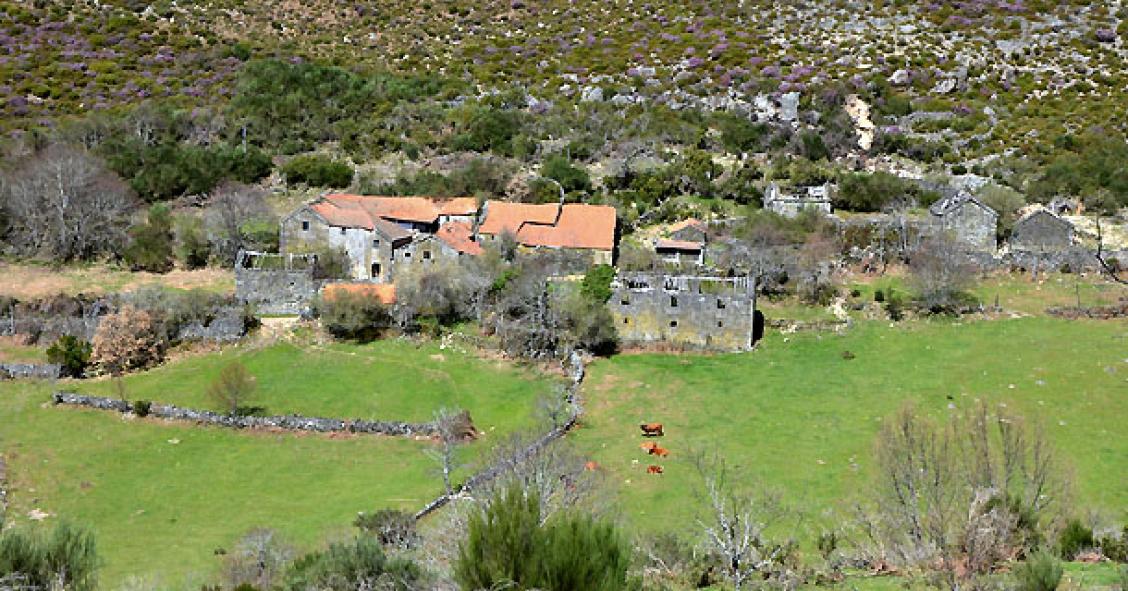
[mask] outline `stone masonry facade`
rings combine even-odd
[[[612,296],[608,304],[621,341],[626,344],[645,345],[662,343],[690,349],[733,351],[748,350],[754,345],[756,335],[755,282],[746,277],[726,278],[637,274],[618,277],[612,285]]]

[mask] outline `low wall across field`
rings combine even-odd
[[[24,378],[47,379],[54,379],[60,377],[61,373],[61,366],[57,364],[5,363],[0,363],[0,380],[5,379],[19,379]]]
[[[430,437],[438,434],[434,423],[414,423],[395,421],[309,417],[297,415],[271,416],[236,416],[151,402],[146,416],[238,429],[286,430],[299,432],[348,433],[399,436],[417,436]],[[124,400],[65,392],[56,392],[53,397],[55,404],[79,406],[128,414],[134,413],[133,403]]]

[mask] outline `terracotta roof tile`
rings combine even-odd
[[[445,199],[426,197],[408,197],[364,196],[348,194],[327,194],[316,204],[328,208],[334,208],[342,210],[358,210],[364,212],[370,218],[376,218],[425,223],[434,223],[440,215],[473,215],[477,209],[477,200],[471,197]],[[317,212],[334,224],[322,211]],[[353,221],[343,217],[339,219]],[[355,227],[372,227],[368,225]]]
[[[545,224],[534,222],[526,222],[517,233],[517,238],[520,243],[529,246],[543,246],[547,247],[610,250],[614,249],[616,222],[616,210],[610,206],[579,204],[565,204],[562,209],[559,218],[555,224]]]
[[[660,239],[655,242],[656,249],[673,250],[698,251],[702,250],[703,246],[702,242]]]
[[[482,246],[474,240],[472,227],[468,223],[462,222],[448,222],[440,227],[436,235],[437,238],[450,247],[463,254],[478,255],[483,252]]]
[[[330,301],[339,294],[344,293],[360,294],[369,296],[378,299],[382,304],[389,305],[394,304],[396,300],[395,284],[359,283],[333,283],[325,286],[322,291],[322,296]]]
[[[495,235],[507,230],[515,234],[527,223],[552,224],[556,219],[559,208],[559,204],[532,204],[514,203],[499,201],[488,201],[485,207],[485,217],[477,230],[482,234]]]

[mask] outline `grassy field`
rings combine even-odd
[[[1008,405],[1011,411],[1038,418],[1075,469],[1079,507],[1102,509],[1121,522],[1128,521],[1128,441],[1122,428],[1128,421],[1128,323],[1067,322],[1043,317],[971,322],[860,323],[844,334],[771,335],[752,353],[709,356],[639,355],[621,356],[592,365],[584,389],[588,412],[576,437],[616,482],[628,522],[641,531],[653,531],[693,522],[703,504],[696,494],[699,482],[687,457],[690,450],[719,451],[738,472],[784,492],[790,505],[804,510],[807,525],[818,525],[824,513],[859,497],[869,476],[871,448],[881,420],[909,401],[935,417],[950,414],[948,395],[958,410],[979,399]],[[664,422],[668,433],[660,443],[671,451],[662,476],[645,475],[644,468],[652,460],[641,452],[638,422]],[[842,355],[847,349],[857,357],[848,361]]]
[[[157,274],[142,272],[131,272],[126,268],[98,264],[82,265],[72,265],[58,268],[45,265],[0,262],[0,295],[14,297],[21,300],[29,300],[61,294],[99,294],[132,290],[142,286],[155,285],[179,289],[202,289],[218,293],[231,293],[235,290],[233,270],[210,268],[189,271],[177,269],[166,274]]]
[[[105,588],[113,589],[130,575],[158,578],[165,588],[198,588],[221,564],[213,550],[230,547],[239,536],[253,527],[272,527],[303,548],[318,546],[327,536],[345,535],[356,512],[389,506],[415,510],[437,493],[441,485],[430,461],[421,453],[430,443],[405,439],[364,436],[340,437],[238,432],[145,420],[125,420],[116,414],[49,406],[49,384],[29,382],[0,383],[0,447],[9,463],[13,520],[23,523],[32,509],[92,526],[97,532],[104,567],[101,576]],[[406,341],[387,341],[361,346],[302,347],[284,343],[257,350],[237,348],[177,362],[124,380],[128,396],[195,405],[206,404],[200,393],[220,366],[238,357],[258,378],[260,402],[270,411],[426,421],[433,409],[443,405],[466,407],[486,436],[466,449],[462,458],[470,461],[504,433],[530,423],[534,397],[553,388],[553,382],[534,373],[428,345],[418,347]],[[80,382],[62,385],[89,393],[111,393],[110,383]]]

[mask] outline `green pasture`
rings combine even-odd
[[[600,464],[618,490],[625,519],[638,531],[658,531],[693,524],[704,504],[698,492],[700,483],[690,459],[692,451],[723,455],[734,476],[779,490],[789,505],[801,511],[802,522],[794,530],[814,530],[831,518],[826,513],[865,496],[873,442],[882,420],[908,402],[939,418],[983,400],[1040,422],[1074,470],[1078,509],[1100,509],[1121,522],[1128,520],[1128,442],[1128,323],[1074,322],[1043,317],[989,321],[921,321],[892,325],[878,322],[858,323],[846,333],[770,334],[755,352],[712,356],[652,354],[624,355],[592,364],[583,391],[588,410],[575,440]],[[639,422],[663,422],[667,435],[658,442],[672,453],[662,462],[640,450]],[[648,463],[662,464],[666,472],[659,476],[644,473]]]
[[[413,511],[432,498],[442,488],[433,462],[422,454],[429,442],[390,437],[309,435],[239,432],[143,419],[128,419],[113,413],[50,406],[50,384],[23,381],[0,383],[0,448],[6,456],[11,482],[11,520],[24,524],[33,508],[48,513],[47,523],[63,518],[91,526],[97,532],[104,588],[115,589],[131,575],[159,581],[162,588],[195,589],[215,575],[221,563],[215,550],[229,547],[252,527],[273,527],[301,548],[314,548],[330,537],[347,535],[356,512],[391,506]],[[535,397],[554,388],[553,381],[528,371],[425,345],[420,347],[404,341],[385,341],[363,346],[333,345],[322,348],[280,344],[256,350],[233,347],[219,353],[189,358],[124,379],[127,396],[197,406],[207,403],[202,393],[221,366],[238,358],[258,378],[259,402],[270,412],[422,421],[429,419],[433,409],[443,405],[467,408],[486,437],[466,447],[461,458],[469,463],[505,433],[531,424]],[[110,382],[72,382],[59,385],[86,393],[114,394]]]

